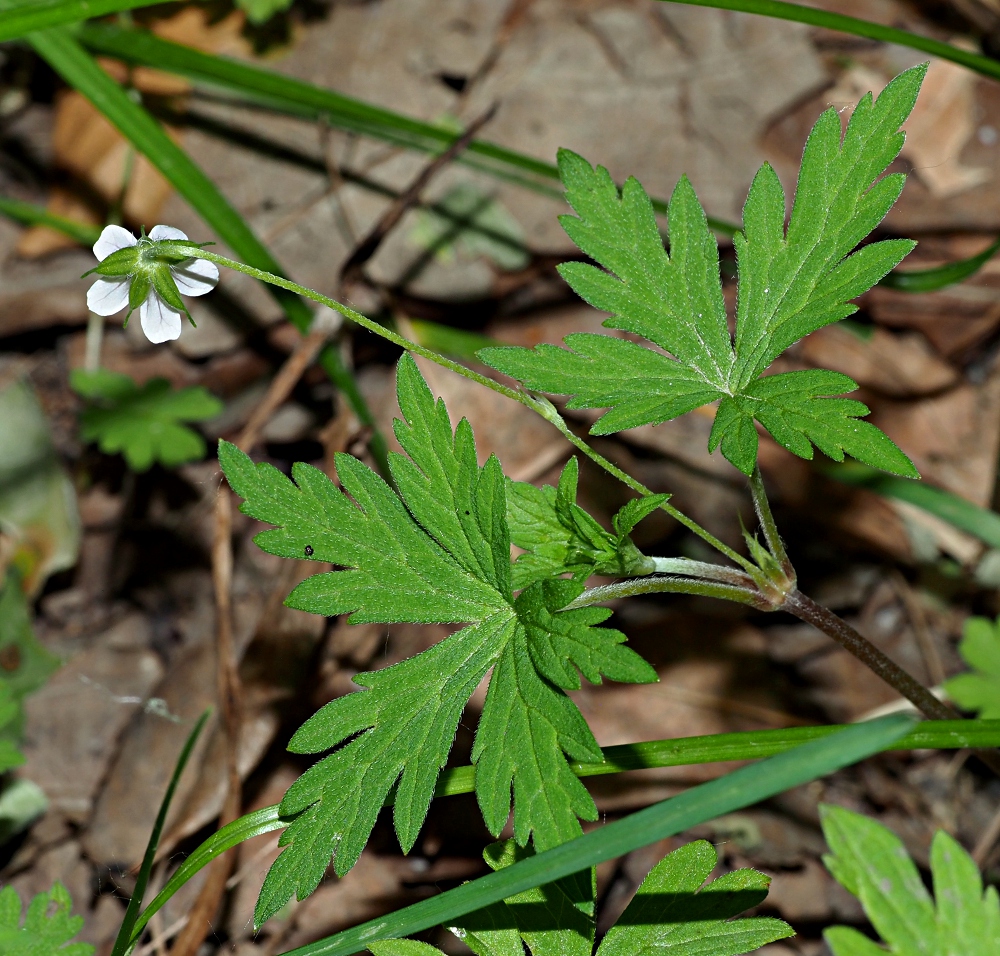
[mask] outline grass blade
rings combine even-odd
[[[374,940],[407,936],[453,920],[532,887],[551,882],[757,802],[861,760],[894,743],[912,727],[912,719],[898,715],[856,725],[729,774],[599,828],[555,848],[431,898],[311,944],[292,950],[285,956],[347,956],[362,951]]]
[[[64,27],[31,34],[29,40],[35,49],[63,79],[86,97],[158,170],[244,262],[269,272],[282,273],[281,268],[269,251],[201,169],[165,132],[143,107],[134,102]],[[336,348],[328,347],[321,353],[320,363],[347,400],[363,425],[372,427],[376,424],[351,374],[343,364]],[[284,290],[268,287],[291,322],[304,334],[308,329],[313,317],[309,307],[297,296]],[[384,437],[375,430],[371,442],[372,452],[380,466],[385,465],[387,452]]]
[[[243,842],[259,835],[283,828],[288,824],[280,815],[276,804],[241,817],[215,832],[190,855],[186,859],[134,923],[130,931],[130,947],[137,941],[149,920],[191,877],[221,854]]]
[[[423,152],[436,153],[444,150],[457,138],[454,132],[267,69],[205,53],[165,40],[146,31],[129,29],[110,24],[87,24],[78,33],[79,38],[90,50],[136,65],[152,66],[184,77],[197,84],[237,96],[268,108],[313,121],[323,120],[334,127]],[[484,140],[473,140],[457,161],[496,177],[553,198],[563,198],[555,165]],[[881,284],[914,292],[940,289],[970,276],[1000,248],[1000,244],[968,260],[920,272],[890,273]],[[740,227],[726,221],[710,218],[710,226],[720,234],[732,236]],[[653,198],[654,208],[660,213],[666,213],[666,201]],[[945,44],[937,44],[944,54],[955,49]],[[889,31],[904,37],[913,36],[902,31]],[[708,5],[727,6],[723,0]],[[695,3],[700,0],[676,0]]]
[[[0,213],[21,224],[32,226],[37,225],[46,226],[66,235],[82,245],[89,246],[95,243],[101,232],[101,228],[50,213],[45,209],[36,205],[0,196]]]
[[[0,42],[21,37],[34,31],[90,18],[174,0],[0,0]]]
[[[602,748],[606,762],[599,764],[572,764],[573,772],[582,777],[617,773],[630,770],[763,758],[778,755],[804,743],[825,738],[846,728],[846,724],[734,733],[650,741]],[[223,852],[252,837],[284,828],[287,824],[276,804],[244,816],[213,834],[186,859],[135,924],[131,939],[136,940],[149,920],[191,877]],[[903,737],[888,744],[886,750],[986,748],[1000,746],[1000,720],[957,720],[953,721],[924,721]],[[435,793],[436,797],[474,792],[474,767],[466,766],[447,770],[441,775]]]
[[[130,947],[132,928],[136,922],[147,885],[157,849],[169,808],[178,782],[190,756],[192,750],[210,714],[210,710],[206,710],[200,717],[188,737],[175,766],[174,771],[165,793],[147,845],[134,890],[130,899],[123,922],[113,948],[111,956],[124,956]]]
[[[112,56],[134,65],[153,66],[210,87],[232,93],[263,106],[306,119],[326,121],[330,126],[364,135],[410,149],[433,153],[442,152],[458,138],[455,132],[278,73],[185,47],[143,31],[126,29],[109,24],[89,25],[79,31],[80,40],[95,53]],[[475,139],[456,161],[548,196],[561,199],[563,194],[556,165],[484,140]],[[740,227],[710,217],[711,228],[730,236]],[[654,207],[661,213],[666,213],[666,201],[653,199]]]
[[[935,291],[960,282],[974,274],[1000,250],[1000,238],[978,254],[960,261],[925,270],[908,271],[894,270],[884,277],[879,284],[886,287],[906,292],[919,293]]]
[[[822,468],[825,475],[839,482],[865,488],[886,497],[893,498],[913,504],[978,539],[992,548],[1000,548],[1000,514],[977,506],[956,495],[925,483],[891,476],[859,464],[848,463],[841,465],[829,465]]]
[[[928,54],[957,63],[992,79],[1000,79],[1000,61],[939,41],[903,30],[885,26],[858,18],[779,0],[661,0],[661,1],[750,13],[801,23],[916,49]]]

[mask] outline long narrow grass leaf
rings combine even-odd
[[[854,17],[825,10],[777,0],[660,0],[666,2],[714,8],[748,13],[797,22],[911,48],[957,63],[992,79],[1000,79],[1000,61],[928,37]]]
[[[649,741],[603,748],[604,763],[570,765],[574,773],[582,777],[644,769],[728,761],[751,760],[778,755],[807,742],[824,739],[845,729],[846,724],[744,732]],[[244,816],[216,832],[200,845],[182,864],[135,924],[131,940],[136,941],[148,921],[192,876],[222,853],[248,839],[286,827],[289,821],[281,817],[278,804]],[[902,738],[888,743],[886,750],[989,748],[1000,746],[1000,720],[923,721]],[[474,792],[475,770],[471,765],[444,770],[435,789],[435,798]]]
[[[854,462],[840,465],[830,465],[823,469],[825,474],[841,483],[862,487],[886,497],[893,498],[910,503],[958,528],[993,548],[1000,548],[1000,514],[978,506],[952,493],[921,482],[915,482],[886,475]]]
[[[857,762],[894,743],[912,727],[911,718],[896,716],[855,725],[824,739],[806,743],[787,752],[699,786],[515,864],[441,894],[293,951],[285,956],[349,956],[365,949],[370,941],[411,935],[441,924],[448,925],[460,917],[541,884],[546,884],[767,798]]]
[[[283,828],[288,825],[288,820],[281,817],[278,805],[273,805],[243,816],[218,830],[202,843],[194,852],[189,855],[134,923],[131,929],[129,945],[135,945],[151,917],[193,876],[221,854],[247,840]]]
[[[963,260],[928,269],[918,270],[893,270],[878,283],[883,286],[905,292],[920,293],[936,291],[958,283],[973,275],[1000,250],[1000,238],[976,255]]]
[[[0,41],[16,39],[34,31],[95,17],[165,2],[173,2],[173,0],[0,0]]]
[[[0,196],[0,213],[21,224],[33,226],[37,225],[46,226],[68,236],[82,245],[91,245],[96,242],[100,234],[100,227],[81,222],[51,213],[42,207],[29,203]]]
[[[180,754],[158,812],[123,922],[113,948],[111,956],[123,956],[128,951],[133,928],[139,916],[139,912],[168,812],[179,780],[197,740],[210,714],[210,710],[206,710],[199,718],[188,737]]]

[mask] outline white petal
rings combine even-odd
[[[187,240],[188,236],[178,229],[165,225],[155,225],[147,236],[153,241],[173,240]]]
[[[200,259],[195,259],[180,266],[171,266],[170,270],[175,280],[178,290],[183,294],[194,296],[204,295],[215,287],[219,280],[219,271],[215,263]]]
[[[142,328],[150,342],[157,344],[176,339],[180,336],[182,328],[182,313],[175,310],[161,299],[158,294],[151,290],[147,297],[140,306],[140,319]]]
[[[93,247],[93,251],[98,260],[102,261],[114,252],[137,244],[137,240],[133,234],[121,226],[117,225],[108,225],[103,230],[99,238]]]
[[[129,277],[99,277],[88,290],[87,297],[88,309],[98,315],[103,316],[111,316],[128,306],[130,281]]]

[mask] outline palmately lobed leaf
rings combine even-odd
[[[155,377],[140,387],[128,376],[100,369],[95,372],[73,371],[70,382],[76,392],[94,402],[81,415],[81,438],[97,442],[103,452],[112,454],[121,453],[133,471],[144,472],[156,462],[171,468],[201,458],[206,452],[205,440],[185,423],[205,421],[219,414],[224,405],[200,385],[175,391],[167,380]]]
[[[560,218],[569,237],[598,264],[571,262],[559,267],[564,278],[586,302],[611,314],[605,325],[641,335],[668,354],[611,336],[586,333],[566,336],[564,349],[553,346],[485,348],[478,353],[484,362],[541,392],[569,395],[569,408],[608,408],[591,429],[597,435],[664,421],[719,400],[710,444],[748,475],[756,464],[759,425],[781,445],[798,456],[811,459],[814,446],[839,462],[847,454],[875,467],[909,477],[919,477],[910,460],[877,428],[859,420],[869,412],[863,404],[834,397],[857,388],[848,377],[820,371],[762,377],[775,358],[804,336],[857,311],[853,300],[891,271],[915,245],[907,239],[883,240],[853,250],[877,227],[899,195],[906,177],[885,171],[898,155],[905,137],[899,128],[913,108],[927,65],[900,73],[874,101],[870,93],[861,100],[842,134],[840,115],[832,108],[820,116],[806,143],[790,220],[785,226],[785,193],[773,169],[765,164],[754,179],[744,209],[744,230],[734,238],[739,271],[735,337],[730,336],[722,295],[717,245],[690,182],[682,177],[669,202],[670,249],[664,249],[651,202],[639,183],[630,177],[619,191],[607,171],[564,149],[558,162],[568,201],[577,215]]]
[[[967,710],[977,712],[980,719],[1000,719],[1000,618],[996,622],[980,617],[971,617],[965,622],[962,639],[958,647],[959,652],[971,669],[955,676],[945,682],[944,689],[955,703]]]
[[[617,923],[609,930],[597,952],[597,956],[651,956],[655,953],[673,956],[736,956],[753,951],[768,943],[794,935],[794,930],[781,920],[767,917],[732,918],[766,899],[770,878],[751,868],[736,869],[705,885],[718,859],[715,848],[706,841],[700,840],[685,845],[667,855],[650,871]]]
[[[22,906],[16,890],[10,885],[0,890],[0,952],[7,956],[91,956],[94,952],[93,945],[70,941],[83,927],[84,917],[71,915],[72,901],[66,888],[57,881],[50,891],[37,894],[29,904],[22,923]]]
[[[303,725],[289,744],[293,752],[327,754],[288,789],[280,811],[292,819],[281,839],[283,850],[266,877],[254,918],[259,926],[294,895],[302,899],[316,888],[332,859],[341,876],[355,864],[392,789],[395,829],[405,852],[415,843],[467,701],[492,667],[493,671],[475,743],[476,793],[488,827],[496,834],[508,823],[513,792],[515,836],[545,849],[581,833],[579,818],[596,819],[594,802],[569,767],[568,760],[601,762],[604,757],[579,710],[561,687],[579,687],[578,669],[590,680],[656,680],[655,671],[623,644],[620,632],[597,627],[609,614],[602,609],[563,610],[584,588],[577,581],[538,582],[513,599],[505,480],[495,457],[479,466],[472,430],[464,419],[453,431],[444,403],[435,400],[411,357],[403,356],[397,370],[397,393],[403,417],[395,431],[407,455],[394,455],[390,463],[398,492],[356,459],[342,454],[335,460],[342,489],[315,467],[298,463],[288,477],[268,463],[255,464],[233,445],[221,441],[218,455],[231,486],[243,499],[241,511],[273,526],[253,539],[262,549],[284,557],[328,562],[338,569],[308,577],[288,596],[287,605],[323,615],[351,614],[351,622],[430,622],[468,625],[422,653],[400,663],[354,677],[359,690],[331,702]],[[553,505],[587,541],[610,542],[616,556],[624,545],[575,506],[575,478]],[[625,520],[627,528],[644,510],[636,505]]]
[[[949,835],[939,830],[932,841],[931,855],[934,895],[932,899],[901,840],[885,826],[861,814],[830,805],[820,807],[823,830],[832,853],[823,859],[833,876],[861,902],[867,916],[894,956],[989,956],[1000,951],[1000,899],[994,886],[984,889],[982,879],[972,857]],[[874,956],[888,952],[851,927],[832,927],[823,934],[834,956]]]

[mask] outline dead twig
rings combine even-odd
[[[422,193],[432,178],[465,150],[481,128],[493,118],[499,105],[494,102],[484,113],[470,123],[464,132],[442,153],[427,165],[415,179],[390,205],[366,236],[356,246],[341,268],[340,277],[341,288],[350,283],[362,279],[362,268],[374,255],[386,237],[409,209],[418,203]]]
[[[220,818],[220,827],[238,818],[241,808],[241,781],[238,762],[242,709],[242,688],[239,675],[239,663],[233,635],[231,595],[233,563],[232,544],[232,502],[229,489],[221,483],[215,500],[212,573],[216,610],[217,686],[222,728],[226,739],[227,767],[227,790]],[[267,423],[278,407],[284,403],[302,375],[340,324],[339,314],[329,311],[317,313],[312,329],[299,343],[281,368],[236,441],[236,445],[248,453],[258,442]],[[231,850],[211,862],[207,879],[171,951],[172,956],[194,956],[211,929],[211,922],[222,900],[235,864],[235,854]]]
[[[971,855],[978,868],[983,868],[1000,835],[1000,809],[998,809],[974,846]]]
[[[936,687],[942,684],[946,677],[934,638],[927,623],[926,615],[918,597],[904,577],[898,570],[894,570],[891,576],[892,584],[902,604],[912,627],[931,685]]]

